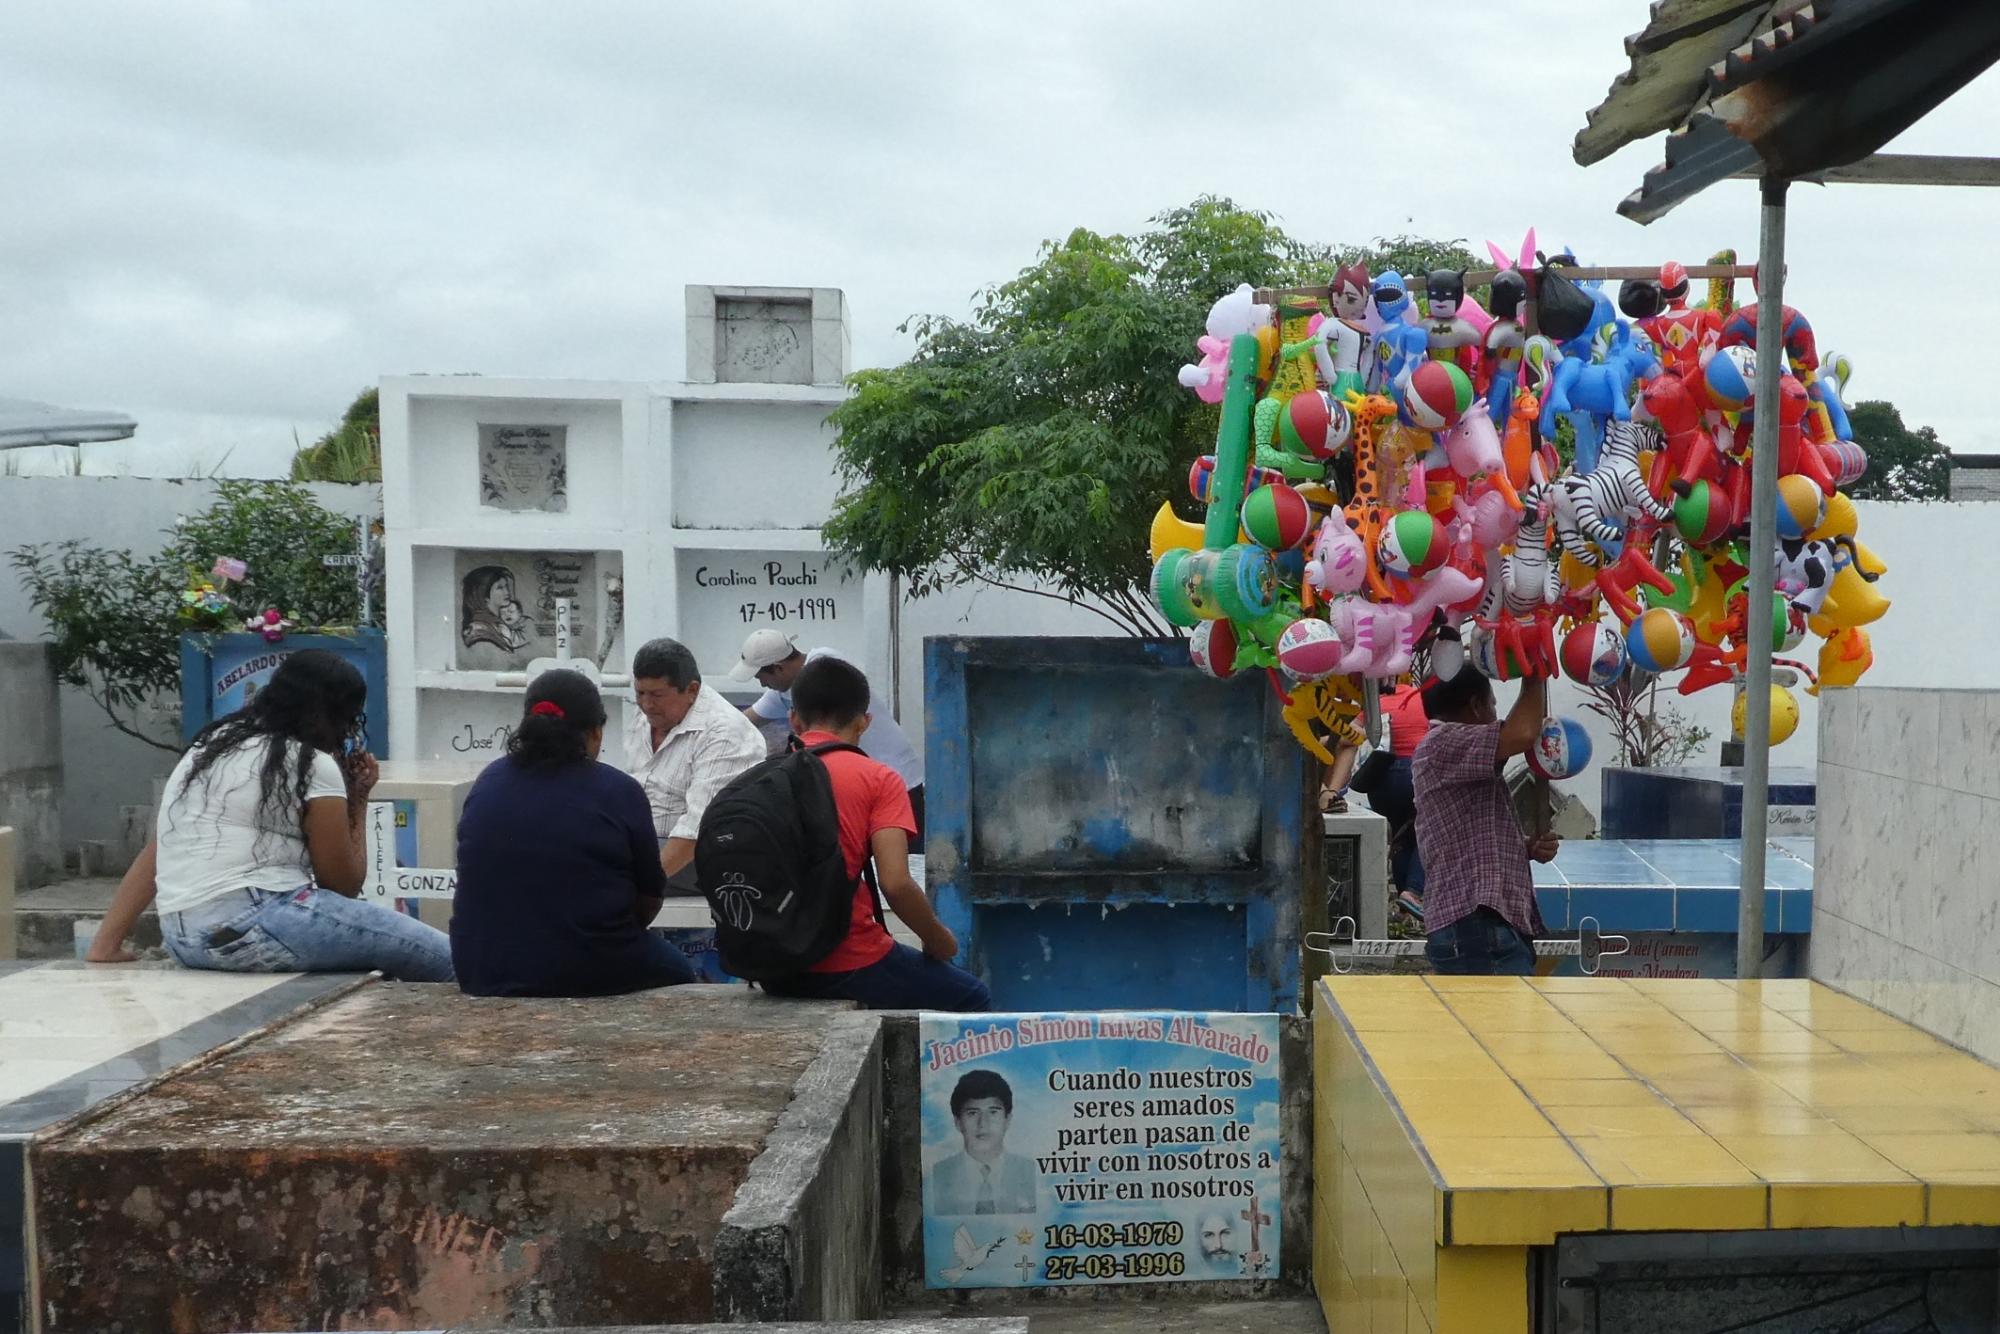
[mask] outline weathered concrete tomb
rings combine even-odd
[[[590,1001],[468,999],[447,988],[375,983],[251,1037],[58,1127],[30,1150],[36,1308],[46,1331],[144,1329],[183,1331],[620,1325],[762,1319],[851,1319],[877,1304],[881,1039],[873,1022],[840,1006],[775,1002],[745,988],[697,987]]]

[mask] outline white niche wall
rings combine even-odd
[[[753,629],[770,626],[794,635],[803,647],[830,646],[863,666],[884,698],[893,698],[893,620],[886,576],[855,576],[825,555],[819,531],[838,491],[825,415],[846,396],[837,384],[663,384],[466,377],[390,377],[381,382],[389,612],[390,731],[397,758],[464,763],[493,759],[520,712],[521,690],[495,684],[495,674],[524,666],[526,649],[486,641],[467,649],[468,575],[505,565],[533,639],[535,656],[553,656],[546,629],[551,589],[571,590],[579,624],[572,651],[622,673],[636,645],[663,634],[692,648],[710,684],[739,704],[756,697],[757,687],[727,679],[742,640]],[[533,487],[551,435],[561,438],[566,473],[562,506],[549,509]],[[500,505],[488,485],[495,427],[520,428]],[[511,641],[496,612],[483,618],[471,637]],[[608,690],[613,726],[620,725],[630,692]],[[609,600],[611,578],[622,585],[622,608]]]
[[[614,669],[625,661],[624,603],[614,595],[647,560],[647,510],[635,479],[647,471],[651,395],[645,386],[607,382],[449,377],[392,377],[381,382],[391,739],[397,759],[464,762],[493,759],[521,711],[521,688],[499,685],[495,678],[554,654],[555,598],[570,597],[577,628],[571,651]]]

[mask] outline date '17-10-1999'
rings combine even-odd
[[[783,622],[788,620],[811,621],[832,621],[837,619],[836,599],[830,596],[798,598],[788,602],[744,603],[739,605],[739,613],[742,623],[749,624],[761,617],[770,621]]]

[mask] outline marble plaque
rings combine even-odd
[[[809,301],[717,299],[717,379],[726,382],[810,384],[813,380],[812,318]]]
[[[571,599],[572,653],[588,657],[596,643],[593,631],[601,607],[596,554],[586,552],[457,551],[454,562],[459,612],[455,667],[459,670],[515,671],[525,669],[533,659],[555,654],[556,600],[565,597]]]
[[[490,508],[515,512],[537,511],[559,513],[567,512],[567,485],[566,426],[527,426],[479,424],[479,481],[481,505]]]

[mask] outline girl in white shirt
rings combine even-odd
[[[448,936],[411,917],[356,899],[366,877],[365,812],[378,772],[375,759],[360,747],[367,687],[359,671],[338,656],[318,649],[290,653],[248,705],[203,729],[167,780],[153,842],[133,865],[88,957],[111,962],[123,955],[122,938],[147,902],[156,898],[164,943],[187,967],[241,972],[380,971],[406,981],[453,980]]]

